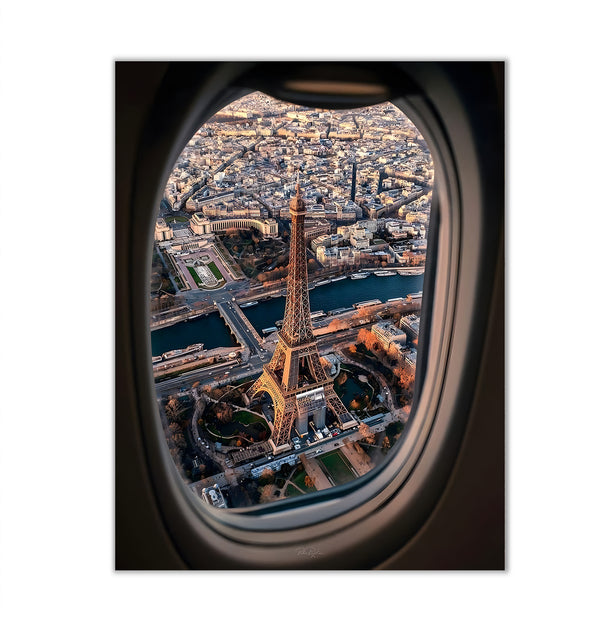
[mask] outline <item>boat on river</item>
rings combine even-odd
[[[379,270],[372,273],[376,276],[393,276],[397,274],[395,271],[383,270]]]

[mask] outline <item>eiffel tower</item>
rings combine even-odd
[[[333,412],[342,428],[350,427],[358,423],[335,393],[331,377],[327,376],[322,366],[311,324],[304,226],[306,208],[297,182],[295,195],[290,202],[291,226],[290,255],[287,283],[287,294],[282,328],[278,334],[279,339],[271,361],[263,366],[263,372],[246,394],[252,399],[260,392],[267,392],[272,398],[275,412],[273,433],[270,440],[275,453],[288,450],[292,425],[296,420],[296,430],[302,435],[308,431],[308,423],[311,416],[316,429],[324,427],[327,407]]]

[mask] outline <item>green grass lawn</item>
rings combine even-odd
[[[263,425],[267,428],[265,420],[260,416],[248,411],[244,410],[239,410],[234,413],[234,420],[239,422],[245,425],[249,425],[253,423],[259,423]]]
[[[224,279],[222,275],[214,263],[215,262],[211,262],[207,265],[219,282],[217,285],[212,288],[210,288],[203,283],[196,271],[194,267],[187,266],[187,268],[194,280],[198,287],[202,289],[215,289],[224,285]]]
[[[292,482],[301,487],[304,487],[304,479],[306,475],[305,471],[302,466],[302,469],[293,476],[291,480]]]
[[[252,434],[256,434],[264,430],[270,435],[270,430],[267,423],[264,418],[251,412],[243,410],[239,410],[235,412],[233,420],[246,427]]]
[[[243,410],[237,410],[234,414],[231,422],[227,423],[211,422],[206,425],[207,432],[213,436],[208,437],[213,441],[222,439],[224,441],[230,440],[234,443],[241,432],[251,437],[256,441],[260,439],[261,432],[265,431],[268,439],[270,434],[270,430],[264,418],[251,412]]]
[[[185,217],[181,216],[169,216],[164,219],[168,223],[178,222],[179,223],[185,223],[189,220]]]
[[[224,277],[223,276],[214,262],[211,262],[207,264],[208,267],[214,275],[218,280],[224,279]]]
[[[334,451],[318,457],[318,460],[322,466],[326,468],[337,486],[348,482],[356,478],[349,467],[345,460],[339,452]]]
[[[195,282],[199,287],[203,287],[202,282],[197,273],[193,267],[188,266],[187,268],[193,278]]]
[[[286,497],[293,497],[303,495],[300,491],[293,486],[289,484],[288,485],[285,494]],[[306,488],[307,490],[310,488]]]
[[[306,471],[303,469],[295,475],[291,480],[294,483],[300,488],[307,493],[310,492],[316,491],[316,487],[307,487],[305,484]],[[295,493],[296,489],[288,485],[288,490],[285,491],[293,490]],[[292,495],[300,495],[299,492]]]

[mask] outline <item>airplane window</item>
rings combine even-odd
[[[193,496],[216,509],[246,509],[313,497],[382,469],[396,451],[415,406],[415,375],[421,358],[420,335],[421,307],[428,248],[434,176],[433,160],[426,142],[410,119],[391,102],[353,109],[321,109],[287,103],[257,91],[228,104],[200,127],[178,158],[165,187],[155,223],[151,275],[150,320],[153,374],[159,414],[172,460]]]

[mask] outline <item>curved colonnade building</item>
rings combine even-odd
[[[231,228],[244,229],[248,229],[253,228],[261,232],[265,238],[274,238],[278,236],[278,224],[275,219],[249,218],[249,217],[225,219],[211,220],[202,215],[195,213],[192,217],[190,223],[190,227],[193,232],[198,235],[202,235],[226,230]]]

